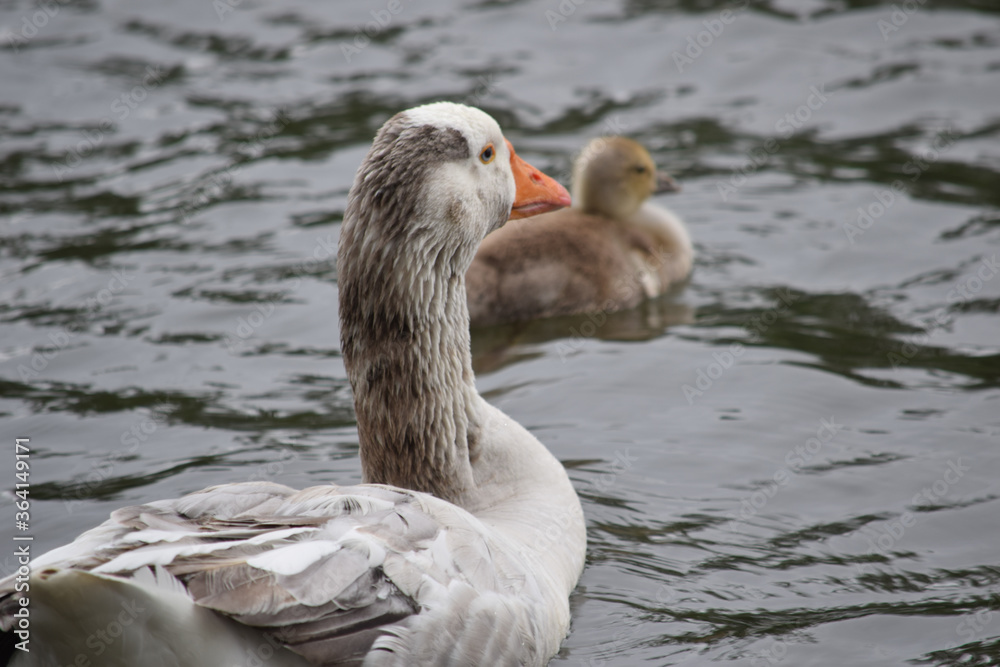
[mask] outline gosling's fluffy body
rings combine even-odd
[[[660,295],[689,276],[693,261],[693,245],[685,227],[676,215],[647,201],[653,193],[677,191],[672,179],[657,170],[647,151],[640,144],[623,137],[607,137],[590,142],[575,162],[573,178],[573,207],[525,220],[511,221],[485,238],[466,276],[471,324],[479,326],[595,311],[609,312],[634,307],[644,299]]]

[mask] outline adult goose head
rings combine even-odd
[[[455,104],[432,104],[396,115],[383,126],[351,189],[338,255],[342,349],[355,399],[365,484],[346,487],[324,485],[297,491],[268,481],[230,484],[114,512],[111,519],[69,545],[35,558],[30,583],[31,653],[15,658],[15,665],[81,664],[80,657],[107,666],[153,665],[195,667],[264,663],[284,667],[315,665],[545,665],[570,627],[568,598],[583,568],[586,541],[582,509],[564,468],[529,432],[478,396],[471,369],[463,276],[479,241],[511,214],[525,216],[568,204],[566,191],[516,156],[493,120],[483,112]],[[0,664],[14,653],[23,593],[13,575],[0,583]],[[115,626],[115,641],[94,651],[93,637]],[[140,610],[120,622],[127,609]]]
[[[348,281],[353,267],[369,272],[380,269],[375,262],[401,258],[406,266],[393,272],[404,278],[420,274],[431,278],[445,266],[454,269],[467,266],[483,237],[510,219],[524,218],[570,205],[570,199],[566,189],[518,157],[492,117],[471,107],[441,102],[411,109],[390,119],[377,134],[372,149],[361,166],[349,199],[342,237],[340,262],[348,261]],[[356,253],[369,253],[363,259]]]
[[[360,169],[345,212],[338,262],[342,351],[355,395],[364,479],[425,491],[470,507],[484,502],[472,468],[480,455],[479,414],[469,406],[478,403],[469,353],[468,313],[465,292],[465,274],[482,239],[511,218],[526,217],[569,205],[569,195],[563,187],[519,158],[492,117],[476,109],[449,103],[436,103],[403,112],[384,124]]]

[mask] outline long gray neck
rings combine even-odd
[[[429,493],[456,503],[474,486],[470,457],[476,457],[478,395],[471,365],[468,312],[465,291],[464,257],[450,256],[415,241],[384,245],[372,244],[370,225],[344,223],[338,269],[340,294],[341,348],[354,394],[364,482],[389,484]]]

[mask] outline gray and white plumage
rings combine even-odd
[[[117,510],[109,522],[34,562],[32,629],[47,641],[34,643],[31,659],[13,664],[68,665],[82,652],[98,664],[113,664],[119,648],[127,656],[129,648],[98,638],[80,646],[67,631],[75,618],[86,638],[108,623],[87,621],[136,611],[134,623],[172,628],[167,641],[158,641],[155,632],[146,633],[143,664],[224,665],[228,656],[279,644],[293,649],[281,663],[272,658],[263,664],[301,665],[308,664],[358,664],[368,654],[366,665],[439,664],[442,653],[450,664],[505,664],[505,655],[519,656],[508,664],[540,663],[545,645],[538,622],[539,582],[514,545],[465,511],[430,495],[375,485],[314,487],[298,491],[277,484],[258,482],[215,487],[180,498]],[[276,642],[271,643],[199,608],[214,610],[250,628],[267,631]],[[118,576],[128,577],[115,590],[107,590]],[[218,626],[209,634],[203,625],[210,619]],[[172,589],[168,584],[175,578],[183,585]]]
[[[582,571],[586,540],[581,506],[564,469],[536,438],[477,394],[471,366],[464,274],[479,242],[523,202],[512,172],[516,160],[494,120],[476,109],[441,102],[398,114],[383,126],[351,189],[338,258],[343,356],[355,395],[364,484],[350,487],[320,486],[297,491],[278,484],[260,482],[217,486],[179,498],[116,510],[109,521],[34,561],[31,582],[32,653],[10,649],[20,601],[12,578],[0,582],[0,627],[14,666],[82,664],[207,667],[238,665],[543,665],[556,652],[569,627],[568,596]],[[529,201],[531,211],[565,205],[565,190],[550,200]],[[495,159],[485,160],[484,146],[495,150]]]

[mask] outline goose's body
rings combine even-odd
[[[492,118],[471,108],[444,103],[415,108],[394,117],[383,126],[356,178],[345,217],[338,262],[341,297],[341,347],[354,392],[365,483],[354,487],[323,486],[297,491],[272,483],[231,484],[115,512],[109,521],[34,561],[29,591],[14,592],[15,579],[0,582],[0,625],[15,665],[96,665],[191,666],[266,665],[542,665],[555,653],[569,625],[568,597],[582,570],[586,540],[581,506],[563,467],[532,435],[477,394],[471,369],[464,275],[479,240],[509,217],[529,215],[569,203],[565,190],[515,157]],[[16,649],[20,597],[28,597],[31,617],[30,654]]]
[[[548,213],[530,221],[513,221],[484,240],[467,274],[468,299],[472,326],[477,326],[587,312],[610,312],[635,306],[643,300],[659,295],[688,278],[693,262],[693,249],[689,234],[679,217],[647,200],[652,193],[676,191],[677,187],[667,175],[657,172],[648,152],[635,142],[621,137],[595,139],[584,149],[575,164],[573,177],[574,207]]]

